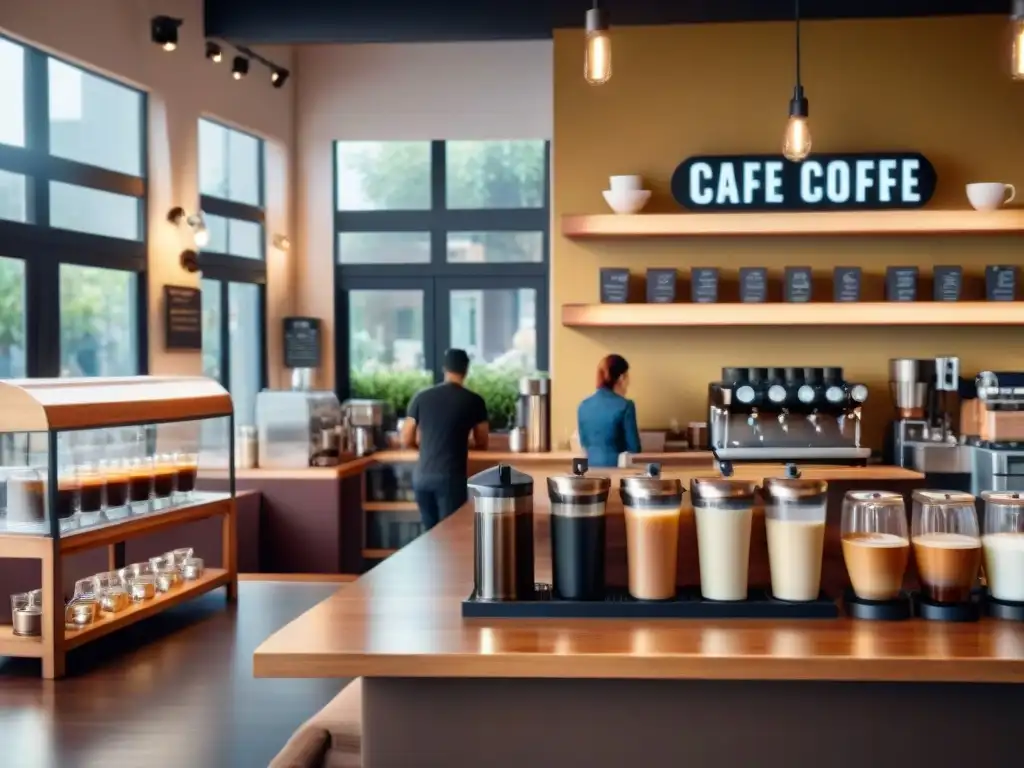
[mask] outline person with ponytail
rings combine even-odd
[[[596,381],[597,390],[578,406],[578,431],[581,444],[592,467],[617,467],[620,453],[639,453],[641,449],[635,406],[626,396],[629,384],[629,364],[621,355],[611,354],[602,359],[598,365]]]

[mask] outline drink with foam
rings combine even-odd
[[[985,502],[984,534],[982,538],[985,572],[989,594],[996,600],[1008,602],[1024,603],[1024,494],[1017,492],[985,492],[981,494]]]
[[[827,506],[827,484],[823,481],[802,479],[791,464],[786,477],[765,479],[762,487],[765,500],[765,518],[772,591],[773,598],[788,601],[811,601],[819,596]]]
[[[955,491],[916,491],[913,495],[912,543],[923,595],[929,601],[946,604],[966,603],[977,580],[982,554],[982,546],[973,495]]]
[[[701,594],[706,600],[737,601],[747,599],[750,539],[756,483],[749,481],[720,477],[692,479],[690,488],[696,517]]]
[[[854,595],[861,601],[891,601],[899,598],[909,557],[910,545],[909,529],[903,497],[899,494],[881,491],[850,491],[844,497],[841,525],[841,542],[844,559]]]

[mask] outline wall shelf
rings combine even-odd
[[[567,304],[562,306],[562,325],[569,327],[707,327],[786,326],[1013,326],[1024,325],[1024,302],[911,302],[805,303],[776,303],[728,303],[706,304],[681,303],[671,304]]]
[[[1011,208],[992,212],[980,212],[972,210],[925,210],[794,212],[648,214],[624,215],[608,214],[586,215],[562,215],[561,234],[570,238],[691,237],[704,236],[885,235],[978,234],[1007,234],[1024,233],[1024,209]]]
[[[399,550],[392,548],[364,548],[362,552],[363,557],[367,559],[385,559]]]
[[[396,512],[417,511],[418,507],[415,501],[390,501],[386,502],[374,501],[366,501],[362,503],[364,512]]]

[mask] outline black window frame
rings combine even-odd
[[[148,93],[125,83],[12,38],[0,35],[1,40],[19,46],[24,52],[25,147],[0,144],[0,169],[25,176],[29,222],[0,220],[0,256],[20,260],[24,265],[24,307],[25,371],[28,378],[61,376],[60,267],[65,264],[133,272],[136,282],[135,334],[138,375],[147,375],[149,367],[147,255],[148,251]],[[139,94],[140,165],[141,177],[50,155],[49,84],[48,60],[52,59]],[[50,225],[50,182],[59,182],[138,198],[139,241],[55,228]]]
[[[265,209],[266,193],[265,186],[266,140],[260,136],[224,123],[208,116],[201,116],[196,125],[198,135],[199,123],[204,121],[230,131],[251,137],[258,142],[257,163],[258,205],[252,205],[200,193],[200,207],[204,216],[214,216],[256,223],[261,226],[260,247],[261,258],[257,259],[204,249],[199,250],[198,261],[202,279],[218,281],[220,304],[220,359],[218,363],[221,385],[231,392],[230,305],[230,283],[256,284],[259,288],[259,312],[258,331],[260,335],[258,344],[260,380],[257,389],[262,390],[268,386],[269,377],[267,347],[267,233]],[[197,150],[197,175],[201,179],[202,152]]]
[[[549,371],[549,349],[550,213],[551,141],[544,140],[543,199],[537,208],[447,209],[447,140],[431,140],[430,145],[430,209],[417,210],[338,211],[338,145],[344,141],[332,142],[334,231],[333,236],[335,315],[335,389],[342,399],[351,395],[348,291],[353,290],[421,290],[424,296],[424,358],[435,382],[442,380],[443,354],[450,335],[450,290],[497,290],[536,289],[536,370]],[[448,234],[455,232],[543,232],[541,260],[536,262],[473,263],[447,262]],[[430,261],[425,263],[343,264],[340,260],[339,235],[354,232],[430,232]]]

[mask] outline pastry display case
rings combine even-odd
[[[0,655],[42,657],[44,677],[62,676],[65,651],[208,590],[226,585],[228,600],[234,600],[237,588],[235,514],[234,428],[231,396],[216,382],[202,377],[146,377],[12,380],[0,381],[0,558],[24,558],[41,560],[41,589],[32,607],[42,611],[41,634],[31,635],[0,625]],[[110,572],[124,568],[124,541],[161,529],[212,517],[222,519],[223,567],[199,569],[198,576],[179,585],[180,575],[155,568],[153,574],[161,597],[88,622],[82,612],[82,629],[66,634],[61,557],[86,549],[107,548]],[[210,468],[222,473],[226,466],[229,480],[226,492],[214,493],[197,490],[197,477]]]

